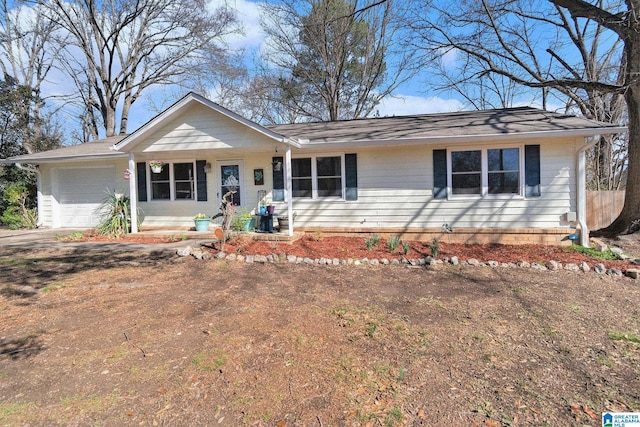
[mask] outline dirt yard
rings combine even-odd
[[[517,269],[441,266],[434,270],[401,266],[317,266],[284,264],[250,265],[156,254],[91,250],[7,251],[0,250],[0,425],[206,425],[325,426],[396,425],[507,426],[512,425],[599,426],[602,411],[640,411],[640,280],[567,271],[545,272]]]

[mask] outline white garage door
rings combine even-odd
[[[115,186],[115,171],[113,167],[60,169],[58,173],[60,220],[60,226],[64,228],[80,228],[97,226],[99,222],[99,216],[96,210],[107,197],[107,191],[113,193]]]

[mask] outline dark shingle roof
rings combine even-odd
[[[34,163],[50,161],[62,161],[69,160],[73,161],[126,156],[128,154],[111,150],[112,146],[127,136],[125,135],[120,135],[77,145],[67,146],[60,148],[47,151],[13,157],[9,159],[0,160],[1,163],[16,163],[25,162]]]
[[[590,130],[616,126],[572,116],[563,115],[529,107],[522,107],[496,110],[472,111],[351,120],[345,121],[292,124],[267,126],[272,130],[288,137],[308,140],[313,143],[326,143],[391,140],[486,136],[585,130],[586,134]]]

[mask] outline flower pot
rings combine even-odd
[[[267,213],[271,215],[275,212],[275,206],[271,205],[270,205],[268,206],[267,207]]]
[[[162,165],[155,165],[151,166],[152,173],[161,173],[163,168]]]
[[[265,206],[260,206],[259,210],[259,214],[262,215],[266,215],[267,213],[267,207]]]
[[[252,218],[248,220],[243,224],[242,231],[249,232],[253,231],[255,228],[255,218],[252,217]]]
[[[196,231],[200,232],[204,232],[208,231],[211,219],[210,221],[209,217],[204,219],[194,219],[194,220]]]

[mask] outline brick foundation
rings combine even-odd
[[[481,229],[471,228],[455,228],[451,233],[444,233],[439,229],[387,229],[374,229],[368,228],[364,229],[326,228],[309,228],[296,227],[295,232],[316,233],[326,235],[349,236],[361,236],[365,237],[375,232],[383,238],[388,238],[392,236],[398,236],[402,239],[421,241],[430,241],[434,238],[446,243],[479,244],[493,243],[514,245],[521,244],[537,244],[563,246],[571,245],[568,235],[577,231],[569,228],[555,229],[545,229],[527,228],[519,229],[485,228]]]

